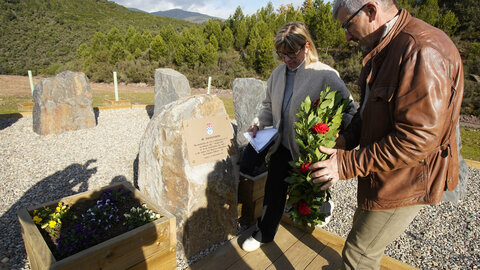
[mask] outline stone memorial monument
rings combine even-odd
[[[236,78],[233,83],[233,97],[235,116],[238,128],[237,127],[236,142],[241,147],[248,143],[247,139],[242,134],[247,131],[253,120],[258,114],[261,108],[261,104],[265,97],[267,85],[266,82],[252,78]]]
[[[92,93],[87,76],[83,73],[79,72],[65,71],[54,77],[42,79],[35,87],[33,94],[34,103],[33,112],[33,129],[37,134],[44,135],[61,133],[67,131],[91,128],[95,127],[96,123],[95,117],[92,105]]]
[[[140,191],[148,196],[159,205],[176,216],[177,226],[177,250],[180,257],[188,258],[213,245],[221,242],[236,234],[238,213],[237,208],[237,191],[238,171],[234,168],[236,161],[232,146],[233,136],[233,129],[223,103],[218,97],[210,95],[197,95],[180,99],[164,106],[150,122],[140,143],[139,158],[138,184]]]
[[[163,106],[184,97],[190,96],[191,90],[188,79],[187,80],[186,76],[172,69],[167,68],[155,69],[154,81],[155,79],[154,94],[155,101],[154,112],[154,116],[156,116]]]

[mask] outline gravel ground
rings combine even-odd
[[[480,267],[480,201],[478,197],[480,190],[480,171],[469,167],[469,174],[468,187],[465,198],[457,204],[446,202],[431,206],[425,206],[403,234],[387,247],[386,254],[387,255],[421,269],[476,269]],[[335,207],[332,220],[324,229],[346,238],[351,227],[356,204],[356,180],[338,182],[331,191]]]
[[[95,128],[54,135],[40,136],[32,131],[32,117],[16,119],[0,119],[0,269],[30,269],[27,261],[19,224],[15,214],[18,209],[57,199],[80,192],[99,188],[114,182],[126,180],[134,184],[134,165],[137,155],[140,140],[150,119],[145,109],[123,109],[111,111],[99,111],[98,124]],[[480,266],[480,201],[477,196],[480,190],[480,170],[470,169],[467,197],[457,205],[450,203],[444,203],[434,206],[425,206],[404,234],[387,248],[387,255],[423,269],[473,269]],[[333,188],[332,194],[335,204],[334,219],[324,228],[345,238],[349,231],[356,202],[356,181],[342,181]],[[179,265],[186,266],[186,261],[178,261]],[[203,255],[215,249],[206,250]]]

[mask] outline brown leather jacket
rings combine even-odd
[[[362,117],[357,112],[344,135],[349,149],[359,146],[356,150],[338,150],[337,154],[340,179],[348,179],[358,176],[358,208],[372,210],[389,209],[412,205],[439,203],[443,192],[448,187],[449,191],[456,187],[458,179],[458,158],[455,129],[458,119],[463,96],[464,84],[462,63],[459,53],[454,44],[444,32],[412,16],[405,10],[400,10],[398,20],[387,35],[364,59],[359,82],[362,92],[362,105],[367,82],[370,89]]]

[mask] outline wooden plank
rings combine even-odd
[[[170,225],[168,221],[163,221],[161,224],[156,221],[147,224],[104,242],[57,262],[54,267],[57,269],[119,269],[134,265],[142,261],[146,258],[161,250],[170,250],[170,242],[169,237],[170,229]]]
[[[383,270],[396,270],[401,269],[410,270],[419,269],[417,268],[416,268],[403,262],[397,260],[387,256],[383,256],[381,263],[380,269]]]
[[[471,160],[466,159],[467,166],[472,167],[470,168],[480,169],[480,163],[479,161]]]
[[[177,265],[176,260],[176,253],[174,248],[169,250],[163,250],[154,254],[138,264],[128,269],[133,270],[158,269],[167,270],[171,270],[176,269]]]
[[[282,269],[286,265],[291,265],[295,269],[305,269],[317,255],[317,253],[321,251],[326,247],[325,244],[320,241],[309,234],[305,234],[305,235],[284,253],[280,258],[266,269]]]
[[[343,246],[345,242],[345,239],[324,229],[320,228],[314,228],[316,229],[312,232],[312,236],[316,238],[317,239],[319,239],[326,244],[331,243],[337,246]]]
[[[255,229],[255,226],[252,226],[239,237],[234,238],[227,243],[220,247],[214,252],[210,254],[192,266],[187,269],[192,270],[192,269],[199,270],[208,270],[213,269],[218,270],[227,269],[235,263],[243,258],[247,253],[241,249],[240,244],[248,237],[252,234]]]
[[[55,259],[49,248],[43,238],[26,209],[20,209],[17,213],[18,218],[21,225],[22,231],[22,237],[23,237],[25,246],[27,251],[30,251],[28,258],[31,263],[32,261],[32,269],[47,269],[49,265],[55,262]]]
[[[255,200],[253,208],[254,208],[253,213],[253,220],[256,221],[257,219],[258,218],[262,216],[263,208],[263,197],[259,198],[260,199]]]
[[[326,247],[318,253],[316,257],[312,261],[305,269],[312,270],[319,269],[320,265],[322,270],[327,269],[340,269],[342,264],[342,258],[341,254],[343,246],[336,245],[329,242]]]
[[[302,237],[305,233],[297,228],[290,226],[287,228],[280,224],[278,231],[273,242],[264,245],[260,248],[243,256],[242,260],[237,261],[235,264],[228,268],[229,270],[260,269],[265,269],[275,262],[281,255],[298,241],[298,238]]]
[[[251,177],[240,173],[239,187],[238,192],[240,202],[252,202],[260,198],[264,197],[264,192],[267,175],[267,172],[255,177]]]

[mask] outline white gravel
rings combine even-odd
[[[18,209],[57,199],[77,193],[102,187],[116,181],[126,180],[134,184],[134,165],[138,152],[139,142],[150,119],[146,109],[123,109],[108,111],[100,111],[96,128],[68,132],[56,135],[39,136],[32,130],[32,116],[18,119],[0,119],[0,269],[30,269],[20,233],[20,227],[15,214]],[[480,265],[480,202],[478,198],[480,189],[480,171],[471,168],[466,199],[456,205],[445,203],[434,206],[425,206],[404,234],[387,248],[387,255],[422,269],[477,269]],[[333,188],[332,194],[335,204],[334,219],[324,228],[345,238],[348,233],[356,203],[356,181],[342,181]],[[185,262],[178,262],[185,267]]]
[[[480,193],[480,171],[469,167],[469,179],[467,185],[467,192],[465,198],[456,205],[450,202],[445,202],[435,205],[425,206],[403,234],[387,247],[386,253],[387,255],[421,269],[476,269],[480,267],[480,201],[478,197]],[[356,206],[356,180],[338,182],[331,191],[335,207],[332,220],[324,229],[346,238],[352,225],[353,216]]]
[[[100,188],[114,182],[125,180],[133,183],[134,165],[138,152],[139,142],[150,119],[146,109],[120,109],[122,110],[99,111],[98,124],[95,128],[68,132],[56,135],[40,136],[33,132],[32,125],[32,117],[26,117],[18,119],[0,119],[0,260],[8,257],[8,262],[0,266],[7,269],[29,269],[19,225],[15,214],[18,209],[27,207],[54,200],[80,192]]]

